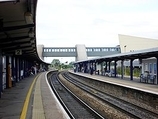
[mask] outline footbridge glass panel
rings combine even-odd
[[[88,58],[89,57],[102,56],[110,55],[115,54],[121,53],[120,48],[118,47],[90,47],[86,48]]]
[[[57,47],[59,48],[51,47],[43,47],[43,54],[42,52],[43,57],[75,57],[77,56],[77,52],[76,47]],[[88,57],[104,56],[109,55],[121,53],[121,51],[119,47],[86,47],[86,52]]]
[[[64,47],[60,48],[55,48],[49,47],[51,48],[47,47],[44,47],[43,50],[43,54],[42,52],[44,58],[45,57],[76,57],[76,48],[75,47],[71,47],[65,48]]]

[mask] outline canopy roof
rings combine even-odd
[[[37,0],[1,0],[0,3],[0,48],[2,52],[3,55],[15,56],[17,57],[26,58],[29,60],[33,61],[33,60],[41,62],[43,62],[39,57],[37,52],[36,41],[36,32],[35,34],[36,28],[36,12]]]
[[[131,59],[135,60],[133,59],[143,59],[153,57],[158,57],[158,47],[154,48],[152,48],[148,49],[135,51],[131,52],[122,53],[111,55],[106,56],[102,57],[93,58],[93,59],[84,60],[76,62],[77,63],[88,62],[101,61],[105,61],[103,60],[107,61],[111,61],[116,60],[116,61],[120,60]]]

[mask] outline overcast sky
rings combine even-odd
[[[158,39],[158,0],[38,0],[37,9],[36,23],[37,45],[42,44],[46,47],[73,47],[77,44],[84,44],[88,47],[99,46],[107,47],[108,46],[114,46],[119,45],[118,34],[130,35],[155,39]]]

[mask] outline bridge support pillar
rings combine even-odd
[[[77,57],[76,55],[76,61],[87,60],[88,58],[87,59],[87,54],[85,45],[77,45],[75,46],[76,48]]]

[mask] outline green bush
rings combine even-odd
[[[140,76],[140,69],[138,68],[134,68],[133,71],[133,76],[138,77]],[[130,76],[130,67],[126,67],[125,69],[124,67],[124,75],[127,74],[125,75]],[[117,74],[121,75],[122,73],[121,67],[117,67]],[[125,70],[126,70],[126,71],[125,72]]]

